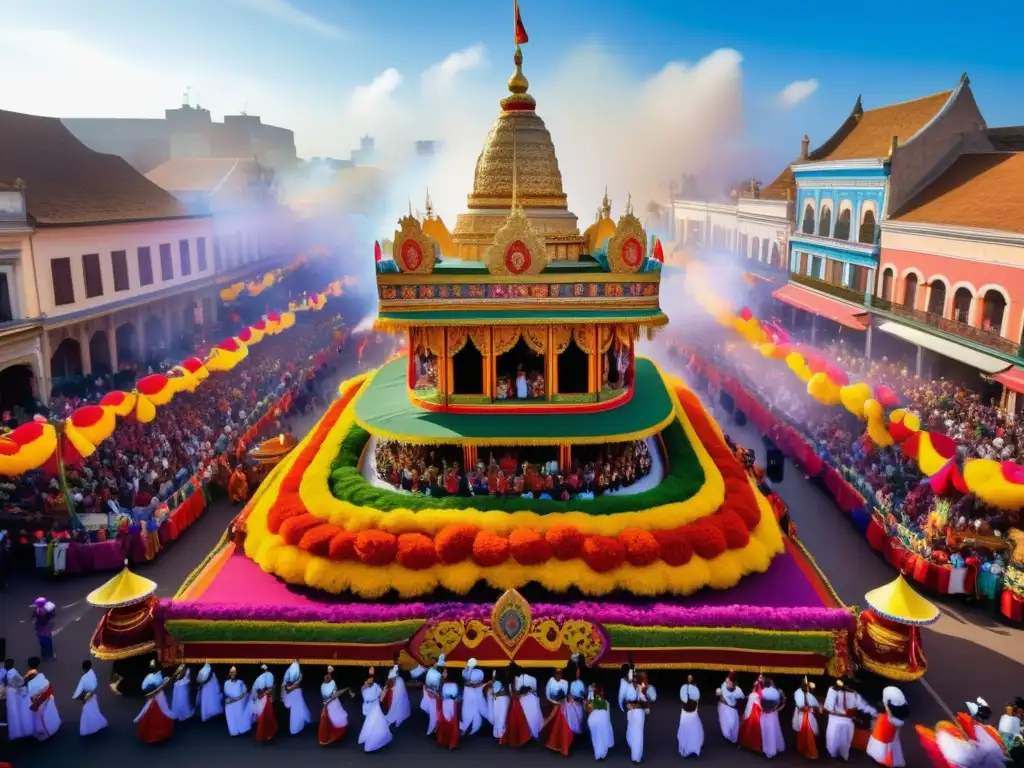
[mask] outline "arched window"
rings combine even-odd
[[[955,292],[953,303],[953,319],[958,322],[966,324],[969,323],[971,303],[973,299],[973,295],[969,289],[965,287],[961,287]]]
[[[772,243],[770,258],[770,265],[777,268],[782,266],[780,253],[777,241]]]
[[[918,284],[918,278],[916,273],[910,273],[905,277],[904,284],[904,298],[903,302],[904,306],[910,309],[914,309],[916,305],[916,296]]]
[[[940,317],[944,316],[944,312],[946,293],[947,288],[944,282],[938,278],[931,281],[931,289],[927,309],[928,313],[936,315]]]
[[[850,239],[851,223],[851,212],[849,208],[844,208],[840,213],[835,228],[834,238],[838,240],[843,240],[847,241]]]
[[[483,356],[471,339],[467,339],[463,347],[452,357],[452,393],[458,395],[484,395]]]
[[[36,383],[33,369],[29,365],[21,364],[12,364],[0,371],[0,407],[4,410],[12,410],[16,407],[30,408],[36,395]]]
[[[871,209],[867,209],[864,213],[861,224],[859,229],[858,242],[868,244],[874,244],[875,240],[876,219],[874,213]]]
[[[1003,317],[1006,305],[1006,301],[1002,293],[994,289],[991,289],[986,292],[983,300],[982,329],[998,334],[1001,333]]]
[[[803,215],[801,230],[803,234],[813,234],[815,225],[814,216],[814,208],[809,202],[805,207]]]
[[[92,335],[89,342],[90,357],[94,374],[99,375],[107,374],[112,372],[112,362],[110,359],[110,347],[107,332],[103,330],[99,330]]]
[[[83,370],[80,344],[78,340],[70,337],[62,340],[53,353],[51,360],[51,372],[54,379],[83,375]]]
[[[882,277],[881,298],[887,301],[892,301],[893,295],[894,270],[891,268],[886,268],[883,273]]]
[[[818,230],[818,236],[828,237],[830,234],[832,212],[830,206],[823,206],[819,217]]]
[[[761,261],[768,261],[769,253],[769,241],[766,237],[762,242],[760,258]]]
[[[760,251],[760,240],[758,237],[754,237],[752,243],[752,251],[746,255],[752,258],[756,258]]]

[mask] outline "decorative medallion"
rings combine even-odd
[[[542,272],[548,261],[546,244],[543,238],[536,233],[519,204],[515,205],[505,222],[497,231],[493,241],[486,254],[485,261],[491,274],[506,276],[536,275]]]
[[[647,235],[639,219],[630,210],[620,218],[614,234],[609,242],[607,250],[607,257],[610,270],[617,273],[630,273],[637,272],[642,266],[647,254]]]
[[[505,592],[494,605],[491,616],[492,632],[510,658],[514,658],[516,652],[530,634],[532,616],[529,604],[516,590],[512,589]]]
[[[395,232],[394,243],[392,249],[393,260],[401,272],[406,273],[426,274],[433,272],[436,258],[434,241],[424,233],[421,224],[415,217],[410,215],[399,220],[400,230]]]

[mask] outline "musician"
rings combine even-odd
[[[492,670],[492,678],[488,685],[487,698],[487,705],[492,726],[492,734],[495,739],[502,740],[505,734],[511,700],[509,687],[507,670]]]
[[[855,729],[854,717],[858,711],[867,713],[875,717],[878,711],[868,705],[860,695],[852,687],[841,680],[837,680],[827,693],[824,708],[828,715],[828,721],[826,729],[826,748],[831,756],[848,760]]]
[[[461,720],[461,730],[463,734],[472,735],[478,731],[487,712],[484,688],[485,684],[484,672],[478,666],[476,658],[470,658],[463,673],[463,694]]]
[[[704,742],[704,730],[697,710],[700,695],[699,690],[693,682],[693,676],[688,674],[686,683],[680,689],[681,712],[677,735],[678,746],[681,757],[699,756]]]
[[[815,685],[805,676],[800,686],[794,694],[794,709],[792,721],[793,730],[797,732],[797,752],[810,759],[818,759],[817,739],[819,728],[816,717],[816,713],[821,707],[814,693]]]
[[[248,690],[244,682],[239,679],[236,667],[232,666],[229,671],[229,679],[225,681],[223,688],[225,715],[230,736],[236,736],[248,733],[252,725],[251,703],[248,694]]]
[[[339,700],[344,693],[349,692],[348,689],[338,689],[332,675],[334,670],[332,666],[328,666],[320,689],[323,705],[320,718],[318,732],[318,739],[321,746],[326,746],[342,739],[347,732],[348,722],[347,714]]]
[[[107,727],[108,722],[101,712],[98,704],[97,691],[98,683],[96,674],[92,669],[92,660],[85,660],[82,664],[83,673],[73,695],[74,699],[82,702],[83,706],[80,721],[80,736],[88,736],[94,734]]]
[[[379,684],[374,681],[375,668],[369,667],[368,676],[361,689],[363,723],[357,742],[362,745],[366,753],[373,752],[387,745],[392,739],[390,724],[386,718],[381,707],[381,702],[384,697],[384,693]]]
[[[743,691],[737,686],[735,673],[730,672],[722,686],[716,690],[718,716],[721,733],[726,740],[734,744],[738,742],[740,727],[740,718],[739,705],[745,698]]]
[[[264,663],[261,667],[261,673],[254,682],[250,699],[251,714],[252,722],[256,724],[256,740],[263,743],[271,741],[277,733],[278,727],[273,704],[273,692],[275,683],[273,674],[269,672],[268,667]]]
[[[609,750],[614,746],[614,730],[611,723],[609,704],[603,697],[603,688],[596,684],[589,688],[587,704],[587,724],[590,731],[595,760],[602,760],[606,758]]]
[[[312,722],[311,714],[304,699],[301,687],[302,681],[301,667],[298,660],[294,660],[283,675],[282,688],[282,697],[284,706],[289,710],[289,730],[292,736],[302,731],[307,724]]]
[[[562,669],[555,667],[552,678],[547,682],[545,690],[545,698],[551,706],[551,713],[548,717],[542,729],[542,737],[546,747],[567,757],[573,741],[573,731],[570,727],[565,714],[565,707],[569,694],[569,684],[562,676]]]
[[[448,669],[442,669],[442,682],[436,732],[436,738],[437,744],[453,751],[458,746],[460,737],[460,730],[458,704],[460,696],[458,684],[448,680]]]
[[[644,730],[647,716],[650,711],[650,704],[655,701],[657,696],[656,689],[649,683],[645,671],[635,674],[631,669],[628,678],[631,685],[625,692],[624,702],[627,715],[626,741],[631,753],[631,760],[638,764],[642,761],[644,746]]]
[[[386,716],[389,723],[396,728],[412,715],[409,696],[396,655],[395,662],[389,671],[386,686],[384,702],[386,709]]]
[[[142,689],[146,702],[134,721],[137,726],[137,737],[145,743],[152,744],[163,742],[173,736],[174,720],[166,696],[165,689],[174,683],[174,677],[165,678],[159,667],[157,660],[153,659],[150,663],[150,672],[142,681]]]
[[[882,699],[884,710],[876,721],[866,749],[867,754],[879,764],[893,768],[902,768],[906,765],[900,739],[900,732],[909,714],[909,707],[901,690],[893,685],[883,689]]]
[[[214,717],[224,713],[223,699],[217,677],[209,663],[205,663],[197,675],[197,692],[196,703],[200,712],[201,721],[205,722]]]
[[[190,719],[194,714],[190,690],[191,677],[189,668],[185,667],[182,673],[174,683],[172,692],[171,707],[172,716],[177,721],[184,721]]]
[[[16,671],[13,659],[7,658],[4,662],[4,670],[0,678],[0,684],[3,688],[5,696],[8,731],[6,740],[11,741],[33,735],[33,715],[30,709],[30,703],[24,678]]]
[[[38,741],[44,741],[54,735],[59,729],[61,725],[61,719],[58,712],[50,683],[44,674],[39,671],[40,659],[32,656],[27,662],[28,670],[24,678],[25,686],[29,702],[29,711],[31,716],[32,732]]]

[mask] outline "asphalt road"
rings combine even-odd
[[[47,582],[29,577],[15,579],[0,596],[0,631],[7,639],[8,651],[23,671],[25,658],[37,652],[27,607],[36,596],[45,595],[60,606],[54,641],[59,659],[42,667],[54,685],[65,726],[45,744],[22,740],[10,744],[0,741],[0,757],[18,768],[89,767],[144,764],[149,768],[219,765],[226,758],[255,767],[280,765],[283,760],[306,766],[346,765],[367,761],[401,764],[469,764],[485,760],[495,766],[519,765],[524,758],[554,765],[563,759],[535,744],[518,751],[499,747],[485,734],[464,741],[457,753],[445,753],[424,735],[425,717],[416,709],[419,693],[413,693],[414,713],[384,750],[366,757],[355,742],[361,719],[357,700],[346,700],[351,731],[342,744],[326,749],[319,747],[312,726],[295,738],[285,735],[269,746],[258,745],[252,736],[230,739],[221,718],[206,724],[193,721],[180,725],[172,741],[150,748],[136,740],[132,720],[142,702],[135,696],[117,697],[101,684],[100,705],[111,724],[106,731],[84,740],[77,734],[78,704],[70,698],[79,676],[81,660],[87,657],[89,637],[101,614],[87,605],[83,597],[110,575],[89,575]],[[965,700],[983,695],[996,711],[1024,689],[1020,650],[1024,632],[998,623],[992,611],[956,600],[941,603],[942,619],[922,634],[931,667],[925,683],[903,686],[912,709],[911,721],[929,725],[962,707]],[[891,580],[894,574],[834,507],[795,467],[787,464],[785,481],[779,485],[800,535],[844,601],[858,605],[867,590]],[[238,508],[219,501],[171,548],[138,572],[158,582],[160,596],[170,596],[219,538]],[[655,675],[652,680],[663,696],[648,721],[645,763],[659,765],[679,761],[675,736],[679,710],[676,699],[680,675]],[[701,709],[707,736],[702,763],[737,766],[758,764],[763,758],[736,749],[721,741],[711,698],[721,675],[707,675],[698,679],[706,704]],[[625,716],[613,713],[617,743],[608,761],[623,764],[630,759],[624,740]],[[757,449],[763,460],[759,437],[749,428],[726,423],[726,431],[736,440]],[[910,767],[927,764],[912,732],[902,737]],[[316,687],[321,670],[307,669],[307,700],[315,716],[319,711]],[[572,757],[576,760],[593,760],[588,739],[582,737]],[[803,758],[788,751],[773,762],[782,766],[803,763]],[[795,743],[786,712],[783,719],[790,751]],[[309,428],[313,418],[293,419],[296,429]],[[780,683],[790,697],[797,681],[784,679]],[[98,663],[98,676],[106,682],[110,667]],[[860,753],[850,760],[855,764],[872,764]],[[356,371],[354,361],[348,359],[345,377]],[[247,671],[247,683],[256,675]]]

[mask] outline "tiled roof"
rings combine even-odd
[[[174,158],[163,163],[146,174],[147,178],[182,199],[195,205],[205,205],[214,210],[222,210],[238,206],[245,206],[256,201],[257,196],[252,189],[252,184],[259,181],[261,171],[257,161],[251,158]]]
[[[953,91],[946,91],[914,100],[866,111],[856,108],[837,133],[816,151],[813,160],[826,161],[879,158],[888,156],[893,135],[897,137],[900,143],[906,142],[935,117],[949,99]]]
[[[890,218],[896,221],[956,226],[1019,233],[1024,233],[1024,153],[995,152],[963,155],[959,158],[939,177]]]
[[[787,199],[796,200],[796,186],[795,177],[790,165],[787,165],[775,180],[761,190],[760,197],[768,199],[783,200]]]
[[[177,199],[141,175],[120,157],[98,153],[87,148],[57,119],[0,110],[0,182],[10,183],[19,178],[25,182],[28,213],[37,225],[80,225],[188,217],[188,211]]]

